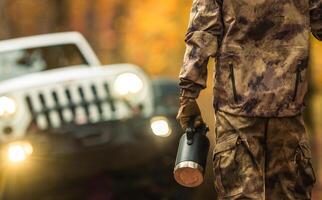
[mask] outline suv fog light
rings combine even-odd
[[[163,137],[167,137],[171,134],[172,130],[169,124],[169,122],[167,118],[165,117],[155,117],[151,119],[151,128],[153,133],[158,136]]]
[[[7,156],[8,156],[8,160],[15,163],[21,162],[25,160],[32,154],[33,150],[33,149],[32,145],[28,142],[15,142],[8,145]]]

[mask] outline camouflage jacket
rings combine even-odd
[[[253,116],[274,117],[291,116],[301,113],[304,107],[304,99],[307,92],[308,80],[307,69],[308,65],[309,43],[310,30],[317,39],[322,40],[322,0],[193,0],[189,26],[186,38],[186,52],[184,58],[184,63],[180,73],[180,81],[181,95],[186,97],[197,98],[201,89],[206,88],[207,64],[210,57],[216,57],[216,64],[214,72],[214,103],[215,109],[233,114],[245,116]]]

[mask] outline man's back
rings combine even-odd
[[[321,39],[321,1],[309,2],[309,0],[244,0],[240,1],[232,0],[200,0],[194,2],[189,28],[186,39],[187,47],[184,65],[180,75],[181,81],[181,87],[188,96],[198,95],[200,89],[205,87],[206,62],[210,56],[217,57],[216,63],[214,91],[215,96],[214,101],[215,108],[232,114],[247,116],[254,116],[277,117],[293,116],[301,113],[304,107],[304,98],[307,92],[307,69],[309,49],[309,41],[310,25],[317,38]],[[310,10],[312,15],[310,24]]]

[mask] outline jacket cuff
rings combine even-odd
[[[183,97],[195,99],[199,97],[200,91],[199,89],[192,90],[186,89],[181,89],[180,92],[180,96]]]

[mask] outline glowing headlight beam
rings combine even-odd
[[[163,137],[167,137],[171,135],[172,130],[167,119],[168,118],[162,117],[155,117],[151,119],[151,128],[153,133],[157,136]]]
[[[16,111],[16,104],[14,100],[8,97],[4,96],[3,96],[1,97],[0,98],[0,117],[5,116],[11,115],[15,113]]]
[[[8,145],[8,149],[7,151],[8,155],[8,160],[11,162],[15,163],[19,163],[26,160],[33,152],[33,148],[31,144],[27,142],[16,142]]]
[[[114,89],[118,94],[123,96],[126,95],[131,94],[135,94],[141,91],[143,87],[143,82],[139,76],[133,73],[122,73],[124,74],[120,74],[115,80],[114,85]]]

